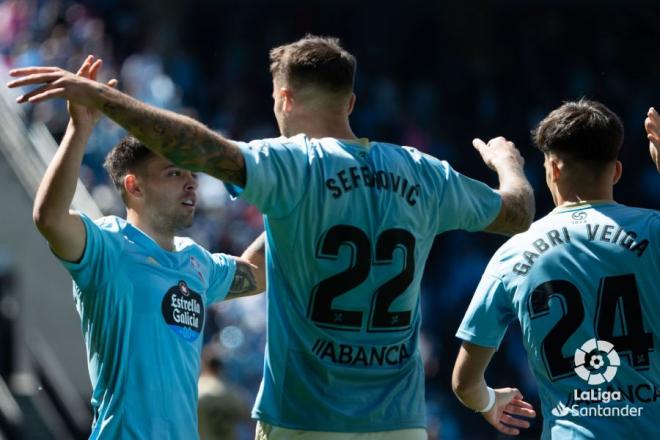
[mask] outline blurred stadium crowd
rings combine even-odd
[[[357,105],[351,120],[358,136],[415,146],[451,163],[457,170],[495,185],[494,174],[487,170],[471,146],[471,138],[503,135],[514,141],[527,161],[526,172],[537,192],[537,216],[553,208],[545,187],[541,154],[532,149],[528,133],[541,116],[564,100],[585,96],[603,101],[623,118],[627,131],[623,154],[624,177],[616,188],[615,198],[625,204],[659,208],[660,191],[650,191],[658,182],[648,158],[642,122],[649,105],[660,105],[659,57],[643,56],[655,50],[660,8],[628,4],[587,2],[577,5],[570,2],[470,2],[472,6],[444,5],[413,1],[401,6],[368,7],[368,16],[349,2],[263,2],[163,1],[159,10],[140,1],[7,0],[0,2],[0,62],[6,66],[53,65],[75,70],[87,53],[103,58],[105,78],[118,77],[120,88],[141,101],[193,116],[233,139],[246,140],[278,136],[273,116],[267,51],[272,46],[296,39],[308,32],[338,36],[358,58]],[[451,394],[449,379],[458,344],[453,335],[489,257],[504,240],[487,235],[456,232],[438,237],[428,262],[422,297],[424,317],[423,344],[427,370],[427,396],[430,434],[441,439],[496,434],[461,406]],[[228,378],[245,392],[244,400],[252,402],[259,385],[263,361],[265,302],[264,296],[221,304],[210,311],[205,340],[217,346]],[[190,235],[212,251],[238,254],[263,229],[260,213],[242,202],[230,200],[221,183],[202,175],[200,179],[201,204]],[[122,205],[101,166],[105,154],[123,135],[123,131],[107,119],[100,122],[88,148],[81,176],[104,213],[122,215]],[[518,333],[507,336],[487,381],[494,386],[518,385],[526,396],[539,406]],[[52,101],[29,108],[30,118],[44,122],[58,140],[67,126],[67,113],[62,101]],[[538,421],[528,435],[539,437]]]

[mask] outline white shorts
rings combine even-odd
[[[345,433],[333,432],[293,430],[271,425],[257,420],[255,440],[288,440],[292,439],[297,440],[427,440],[427,433],[425,429],[418,428],[389,431],[362,433]]]

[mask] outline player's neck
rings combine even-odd
[[[563,207],[580,204],[599,202],[597,203],[610,202],[614,202],[612,188],[608,191],[595,191],[592,189],[582,189],[571,191],[557,191],[554,195],[556,207]]]
[[[622,169],[620,162],[616,161],[606,165],[607,167],[600,170],[583,166],[571,169],[572,168],[561,170],[565,167],[559,167],[558,170],[553,170],[551,182],[549,183],[556,206],[568,206],[588,202],[614,202],[613,191],[614,186],[620,178]]]
[[[159,245],[163,249],[170,252],[175,250],[174,243],[174,235],[173,231],[165,231],[160,228],[156,227],[149,222],[144,220],[134,211],[129,209],[127,212],[127,222],[141,230]]]
[[[351,128],[347,117],[339,117],[335,118],[327,117],[311,117],[297,124],[292,131],[296,132],[289,135],[294,135],[302,132],[310,138],[319,138],[330,137],[340,139],[354,140],[358,139]]]

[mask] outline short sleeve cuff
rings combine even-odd
[[[502,199],[500,194],[496,191],[489,188],[491,192],[491,197],[481,202],[481,208],[485,214],[483,215],[484,222],[482,223],[466,229],[469,232],[482,231],[487,227],[495,220],[499,213],[501,209],[502,203]]]
[[[502,335],[498,338],[486,337],[480,337],[463,329],[459,329],[456,333],[455,336],[460,339],[467,342],[483,347],[489,348],[498,349],[502,341],[504,335]]]
[[[209,290],[208,299],[209,303],[213,303],[221,301],[225,299],[229,293],[230,288],[234,279],[237,267],[235,256],[234,257],[218,253],[220,254],[212,254],[213,263],[216,265],[214,272],[218,271],[218,266],[223,268],[227,271],[219,276],[223,277],[221,282],[215,286],[211,286]],[[216,291],[217,295],[212,294]]]
[[[254,188],[259,186],[258,184],[254,184],[258,170],[256,160],[257,155],[251,153],[251,149],[254,147],[247,143],[244,142],[232,141],[239,149],[244,159],[246,175],[245,188],[231,183],[224,183],[227,190],[233,199],[239,198],[253,204],[253,198]]]
[[[97,227],[93,220],[91,219],[83,213],[77,212],[82,221],[85,228],[85,234],[86,236],[85,243],[81,259],[79,261],[73,262],[63,259],[51,250],[54,255],[68,271],[75,272],[86,266],[90,261],[92,252],[90,251],[93,234],[92,228]]]

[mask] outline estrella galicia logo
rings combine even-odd
[[[204,304],[201,295],[191,290],[184,281],[179,281],[178,284],[167,290],[162,302],[162,311],[163,317],[168,326],[176,333],[187,341],[194,341],[200,334],[203,327],[204,319]]]
[[[575,370],[576,374],[590,385],[598,385],[607,382],[611,382],[615,376],[620,362],[619,354],[614,350],[613,344],[604,340],[599,340],[592,338],[585,342],[581,347],[577,349],[574,356]]]

